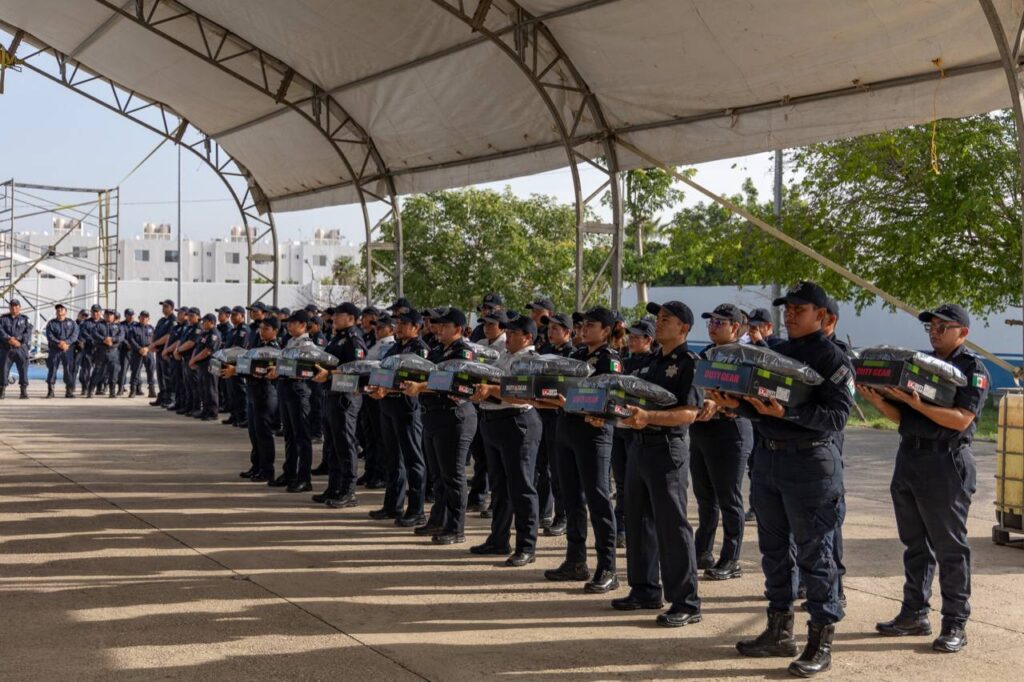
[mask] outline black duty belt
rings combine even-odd
[[[514,408],[502,408],[504,409],[485,410],[483,409],[479,410],[480,417],[486,422],[496,421],[502,419],[512,418],[527,411],[526,409]]]
[[[967,442],[958,437],[943,439],[933,439],[909,436],[902,438],[901,445],[906,448],[914,450],[936,452],[943,452],[955,450],[963,444]]]
[[[649,427],[635,432],[641,443],[654,442],[664,442],[668,439],[674,437],[684,437],[684,433],[671,428],[661,427]]]
[[[771,451],[806,450],[827,446],[833,441],[830,437],[822,439],[788,440],[784,441],[769,439],[763,439],[762,444],[765,448]]]

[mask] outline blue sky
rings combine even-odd
[[[28,183],[83,187],[105,187],[117,183],[158,144],[159,138],[130,121],[28,71],[7,73],[5,94],[0,95],[0,181],[11,178]],[[176,223],[176,149],[168,142],[121,186],[120,230],[122,237],[141,234],[144,221]],[[182,156],[182,223],[184,236],[201,239],[226,236],[231,225],[239,223],[238,212],[221,182],[203,163],[187,154]],[[360,243],[363,229],[359,211],[353,205],[276,214],[280,240],[310,238],[315,227],[340,228],[347,239]],[[745,178],[750,176],[759,190],[770,195],[772,164],[770,153],[698,165],[696,179],[718,193],[737,192]],[[557,170],[533,176],[484,185],[500,189],[510,186],[515,193],[525,196],[535,193],[552,195],[567,203],[573,198],[568,170]],[[42,215],[19,222],[18,230],[44,231],[50,228],[50,216]],[[50,193],[49,198],[70,203],[75,197],[62,198]],[[688,193],[687,203],[697,201],[693,192]]]

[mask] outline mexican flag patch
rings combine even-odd
[[[988,379],[986,375],[980,373],[976,373],[972,375],[971,386],[975,388],[984,389],[988,387]]]
[[[622,364],[619,360],[611,359],[610,362],[610,372],[615,373],[622,373]]]

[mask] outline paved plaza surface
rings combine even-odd
[[[521,569],[499,568],[499,558],[470,556],[468,546],[484,539],[488,521],[471,514],[467,544],[439,548],[390,523],[368,520],[367,512],[380,506],[381,491],[359,491],[360,507],[333,511],[311,503],[308,494],[292,495],[238,479],[237,472],[248,467],[248,442],[244,431],[151,409],[143,399],[44,400],[35,388],[32,400],[0,402],[0,680],[339,680],[427,680],[786,679],[786,659],[746,659],[735,653],[735,640],[758,633],[765,619],[754,525],[748,524],[741,579],[721,583],[701,581],[704,622],[678,630],[656,627],[653,612],[621,614],[609,608],[609,597],[585,595],[578,586],[544,581],[542,571],[561,562],[565,538],[540,538],[537,564]],[[918,680],[1021,680],[1024,659],[1024,550],[992,545],[995,456],[992,443],[977,445],[979,491],[971,511],[974,586],[968,648],[956,656],[933,653],[928,638],[885,639],[874,634],[874,623],[898,612],[903,573],[888,489],[896,443],[894,433],[851,428],[846,440],[848,518],[845,525],[848,611],[837,632],[833,671],[823,679]],[[802,644],[805,628],[800,614],[797,632]]]

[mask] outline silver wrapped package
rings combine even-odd
[[[500,351],[493,348],[474,343],[467,343],[467,345],[474,354],[477,360],[482,363],[493,364],[500,356]]]
[[[305,363],[318,364],[326,368],[332,368],[338,366],[339,360],[333,355],[325,351],[312,342],[307,342],[281,351],[280,358],[285,359],[294,360]]]
[[[516,376],[554,376],[577,377],[589,377],[594,369],[586,362],[553,354],[543,354],[523,357],[512,362],[509,374]]]
[[[247,351],[246,349],[239,347],[232,347],[230,348],[223,348],[214,353],[212,357],[225,365],[236,364],[239,358],[244,355]]]
[[[356,360],[340,365],[339,369],[342,374],[368,375],[380,366],[380,361],[376,360]]]
[[[244,353],[237,361],[237,373],[241,375],[249,375],[260,377],[266,375],[268,367],[275,366],[281,354],[281,349],[274,347],[266,346],[251,349]]]
[[[767,370],[779,375],[791,377],[805,384],[813,386],[820,385],[824,381],[823,377],[810,367],[798,361],[766,348],[745,344],[727,344],[708,349],[705,354],[709,360],[733,364],[748,364]]]
[[[633,398],[641,398],[659,407],[671,407],[677,403],[677,397],[666,389],[651,382],[632,375],[610,374],[605,374],[587,378],[580,382],[579,387],[602,388],[621,391]]]
[[[965,375],[955,366],[938,358],[916,350],[883,345],[864,349],[859,352],[858,360],[908,361],[939,376],[944,380],[958,387],[966,386],[968,381]]]
[[[492,380],[495,382],[499,381],[504,375],[503,371],[489,364],[483,362],[471,361],[463,359],[453,359],[440,362],[435,369],[453,373],[464,373],[474,377],[478,377]]]
[[[404,353],[390,356],[382,360],[380,364],[380,369],[395,370],[410,370],[424,373],[428,373],[436,368],[435,364],[417,355],[409,353]]]

